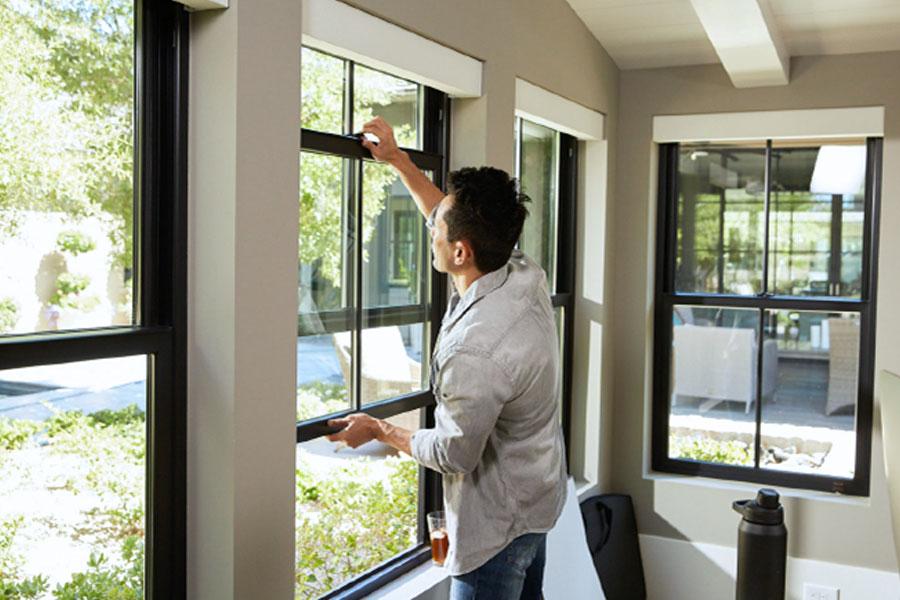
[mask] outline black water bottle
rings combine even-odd
[[[738,546],[736,592],[736,600],[784,600],[786,566],[787,532],[784,522],[784,510],[779,501],[779,495],[775,490],[764,488],[759,490],[756,499],[734,501],[733,509],[743,517],[738,529]]]

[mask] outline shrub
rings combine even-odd
[[[316,598],[416,544],[417,528],[418,465],[411,458],[386,458],[386,465],[390,470],[386,481],[369,479],[371,465],[364,461],[359,461],[317,480],[302,461],[297,470],[296,598]]]
[[[144,541],[136,537],[131,537],[124,543],[122,554],[125,565],[111,564],[103,554],[92,553],[89,559],[87,571],[73,574],[69,582],[57,586],[53,593],[56,600],[143,600]]]
[[[22,448],[31,437],[44,426],[41,423],[27,420],[10,419],[5,417],[0,417],[0,449],[7,450],[16,450]]]
[[[754,464],[752,450],[746,443],[736,440],[718,440],[710,438],[696,438],[676,436],[670,436],[669,443],[669,456],[707,462],[749,466]]]
[[[47,578],[39,575],[22,580],[21,570],[22,558],[14,552],[12,548],[14,539],[23,521],[23,517],[19,516],[9,520],[0,521],[0,600],[32,600],[43,596],[48,588]]]
[[[60,251],[69,253],[74,256],[94,250],[96,245],[92,238],[83,233],[78,231],[71,230],[61,232],[57,238],[57,247]]]
[[[19,318],[19,308],[16,302],[11,297],[5,297],[0,300],[0,333],[5,333],[11,331],[15,326]]]
[[[85,303],[80,298],[80,294],[90,285],[90,279],[88,276],[64,272],[57,277],[56,286],[56,290],[49,300],[51,305],[55,305],[63,308],[78,309],[83,307]]]
[[[321,382],[314,382],[297,387],[297,419],[300,421],[348,409],[350,405],[348,400],[346,387],[341,384],[332,384]]]

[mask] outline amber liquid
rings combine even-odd
[[[448,553],[449,547],[449,539],[445,530],[439,530],[431,533],[431,541],[432,559],[435,565],[443,565]]]

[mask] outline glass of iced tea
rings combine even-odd
[[[445,513],[442,511],[427,513],[427,521],[431,546],[433,564],[443,566],[447,556],[449,548],[449,538],[447,533]]]

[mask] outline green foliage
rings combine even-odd
[[[296,474],[297,496],[296,577],[295,598],[316,598],[416,544],[418,465],[411,458],[386,458],[385,465],[389,471],[387,479],[372,479],[371,463],[355,461],[320,479],[314,476],[301,459]]]
[[[15,326],[19,318],[19,308],[17,303],[10,297],[0,298],[0,333],[5,333],[11,331]]]
[[[4,417],[0,417],[0,449],[5,450],[16,450],[22,448],[31,437],[33,435],[42,428],[42,424],[38,422],[27,420],[11,419]]]
[[[74,309],[85,308],[89,305],[89,301],[83,300],[80,296],[83,291],[89,286],[90,280],[89,276],[64,272],[57,277],[56,284],[56,290],[49,300],[50,304],[65,308]]]
[[[142,600],[143,593],[144,541],[137,537],[129,537],[123,545],[122,552],[123,565],[110,563],[104,554],[91,553],[86,571],[73,574],[69,582],[57,586],[53,593],[56,600]]]
[[[70,231],[62,231],[57,238],[57,247],[60,251],[69,253],[74,256],[94,250],[96,247],[94,240],[87,235],[79,231]]]
[[[670,436],[669,455],[673,457],[689,459],[704,462],[749,466],[753,464],[752,449],[746,443],[736,440],[718,440],[710,438],[696,438],[677,436]]]
[[[299,238],[299,259],[301,263],[317,265],[320,276],[335,288],[341,288],[342,244],[345,235],[342,229],[342,211],[344,192],[344,161],[340,158],[306,152],[302,154],[300,175],[301,179]],[[302,99],[303,127],[342,134],[344,68],[342,61],[304,48],[302,70]],[[395,176],[387,165],[367,163],[363,178],[363,239],[366,243],[372,238],[376,219],[385,208],[385,201]],[[389,87],[374,83],[355,89],[357,122],[365,122],[374,116],[373,108],[389,104],[392,99]],[[415,141],[409,126],[397,128],[396,137],[400,143],[409,145]],[[335,307],[320,305],[319,309]]]
[[[15,537],[23,522],[23,517],[19,516],[12,519],[0,521],[0,600],[32,600],[40,597],[46,592],[48,587],[47,578],[43,576],[36,576],[29,578],[22,579],[21,568],[22,558],[13,551],[13,544]]]
[[[104,221],[114,248],[114,261],[128,267],[132,264],[133,62],[133,3],[128,0],[67,0],[63,2],[23,2],[0,0],[0,183],[0,234],[15,234],[25,211],[62,212],[71,221],[94,216]]]
[[[347,388],[341,384],[332,384],[321,382],[311,382],[297,387],[297,420],[301,421],[348,409],[350,405]]]

